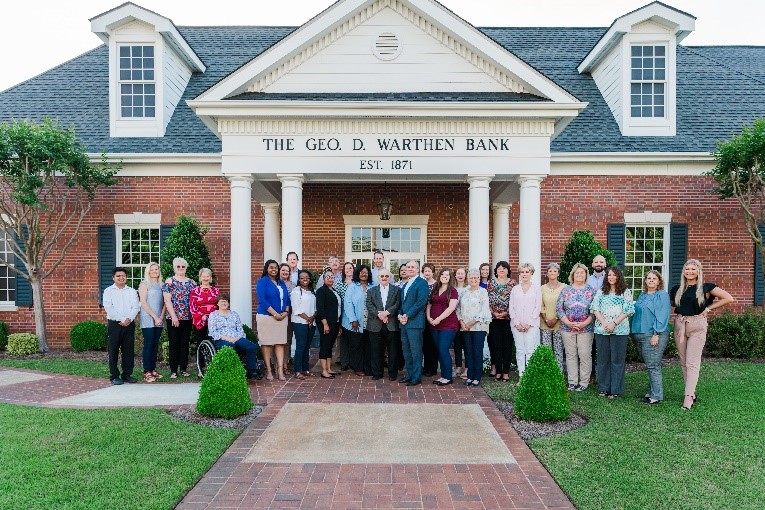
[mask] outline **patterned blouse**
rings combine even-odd
[[[213,286],[207,287],[197,286],[191,291],[189,299],[190,303],[190,310],[192,317],[193,325],[196,330],[200,330],[207,325],[207,321],[210,314],[217,309],[217,297],[220,293],[219,289]]]
[[[459,319],[464,322],[479,321],[470,328],[470,331],[488,331],[490,323],[492,319],[487,291],[480,287],[475,291],[467,289],[461,293],[457,308],[457,315]]]
[[[617,295],[613,293],[603,294],[602,290],[598,290],[591,304],[590,309],[592,312],[599,311],[606,321],[612,322],[622,313],[626,314],[628,318],[617,324],[613,333],[606,332],[603,325],[599,320],[595,319],[594,333],[602,335],[628,335],[630,332],[630,326],[629,317],[634,314],[635,309],[631,290],[627,289],[623,295]]]
[[[195,281],[190,278],[183,282],[172,277],[169,283],[162,284],[162,292],[170,294],[172,306],[177,316],[178,320],[192,320],[190,309],[190,293],[197,285]],[[168,310],[167,319],[172,318]]]
[[[215,340],[220,340],[224,336],[232,337],[238,339],[247,337],[243,329],[241,320],[237,312],[230,310],[226,316],[217,310],[210,314],[208,330],[211,337]]]
[[[512,289],[518,283],[513,279],[508,279],[504,284],[500,283],[495,279],[491,279],[487,285],[487,291],[491,313],[496,313],[510,310],[509,309],[509,302]],[[509,316],[505,319],[509,320]]]
[[[556,305],[556,312],[559,319],[565,316],[570,322],[581,322],[590,317],[590,306],[597,292],[595,289],[588,285],[581,289],[577,289],[568,284],[561,292]],[[592,333],[594,328],[591,322],[583,331],[585,333]],[[561,331],[568,332],[573,331],[566,325],[561,321]]]

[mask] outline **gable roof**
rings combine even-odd
[[[623,137],[604,99],[590,76],[577,73],[577,65],[605,32],[607,28],[482,28],[483,33],[561,86],[578,99],[590,103],[552,143],[552,152],[707,152],[714,149],[716,140],[728,138],[745,124],[765,115],[762,70],[765,66],[765,47],[677,47],[677,137]],[[65,125],[73,124],[91,153],[130,154],[215,154],[221,151],[220,141],[189,108],[186,101],[194,98],[292,32],[295,27],[178,27],[179,31],[207,66],[205,73],[194,73],[167,127],[166,136],[159,138],[110,138],[108,114],[108,52],[105,46],[94,49],[38,76],[0,93],[0,122],[15,117],[39,120],[46,116],[58,119]]]

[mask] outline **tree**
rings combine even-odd
[[[744,126],[740,135],[734,136],[728,141],[718,141],[717,150],[713,153],[716,163],[715,168],[705,174],[713,177],[717,186],[712,190],[721,200],[735,198],[744,213],[744,224],[761,256],[765,254],[765,247],[759,226],[765,224],[765,117],[755,121],[753,127]],[[765,255],[761,261],[763,270],[765,270]]]
[[[160,255],[162,275],[169,276],[174,274],[172,262],[175,257],[182,257],[187,261],[188,265],[186,272],[187,276],[197,280],[199,270],[206,267],[212,270],[209,251],[204,241],[205,235],[209,230],[192,217],[185,215],[179,215],[177,224],[171,231],[165,242]]]
[[[114,184],[121,165],[110,165],[104,152],[100,164],[92,164],[84,146],[78,139],[73,127],[65,129],[57,122],[47,119],[41,123],[14,120],[0,124],[0,226],[9,247],[20,263],[11,265],[12,261],[0,260],[18,278],[26,279],[31,285],[36,329],[41,352],[47,351],[46,324],[43,297],[43,281],[55,271],[78,235],[84,218],[90,210],[97,190]]]
[[[604,248],[594,237],[590,230],[580,230],[573,233],[566,245],[561,263],[560,279],[563,283],[568,281],[568,276],[571,270],[576,263],[581,263],[590,268],[593,258],[598,255],[602,255],[606,260],[607,266],[617,266],[616,258],[613,252]]]

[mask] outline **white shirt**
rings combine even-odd
[[[380,293],[381,293],[383,309],[384,309],[387,302],[387,300],[389,289],[389,285],[380,285]],[[379,310],[382,311],[384,310]]]
[[[314,293],[310,291],[305,291],[298,287],[297,287],[291,291],[290,296],[292,308],[292,322],[294,323],[307,324],[307,321],[298,315],[302,313],[309,317],[314,316],[316,311],[316,298]]]
[[[133,321],[141,308],[137,291],[127,285],[121,289],[114,284],[105,289],[103,297],[103,305],[107,313],[107,319],[110,320],[121,322],[127,319]]]

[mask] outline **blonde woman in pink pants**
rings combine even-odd
[[[670,291],[670,301],[674,305],[676,313],[674,335],[677,346],[685,384],[685,395],[682,409],[689,411],[696,401],[696,386],[698,381],[703,348],[706,341],[707,325],[707,316],[710,311],[726,306],[734,301],[731,295],[726,291],[712,283],[704,283],[703,278],[702,265],[697,259],[689,259],[684,265],[679,286],[673,287]]]

